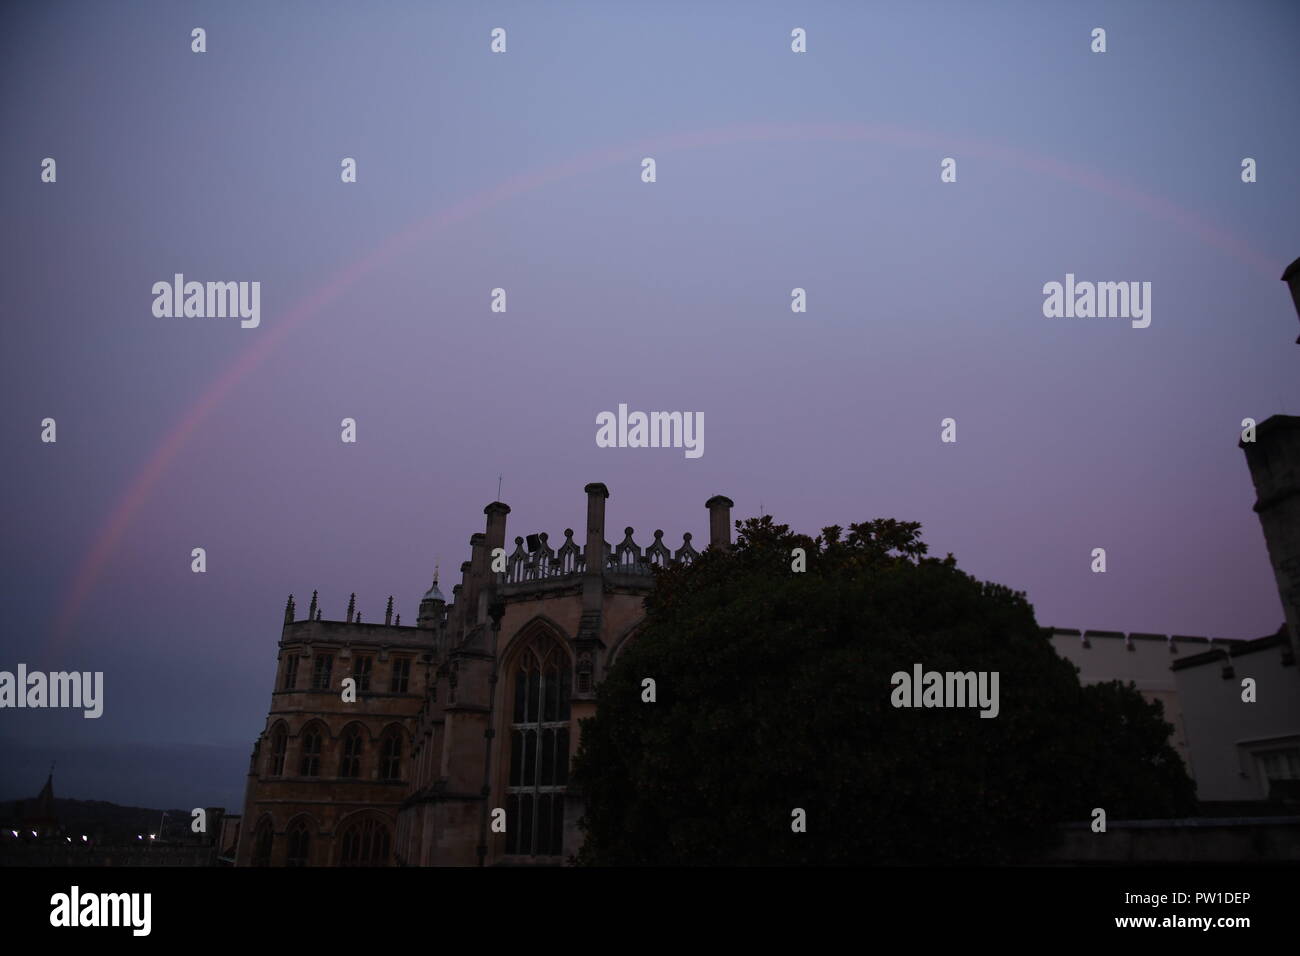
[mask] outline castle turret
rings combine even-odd
[[[438,573],[436,568],[432,584],[420,601],[417,627],[424,629],[433,629],[441,622],[446,603],[445,599],[438,585]]]

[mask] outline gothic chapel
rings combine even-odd
[[[496,501],[486,507],[486,530],[470,537],[471,552],[448,604],[436,580],[422,599],[414,628],[394,620],[391,597],[383,623],[363,623],[352,598],[344,621],[323,620],[314,594],[306,617],[298,620],[292,596],[286,608],[276,682],[264,732],[253,746],[236,864],[247,866],[332,866],[562,864],[579,849],[581,803],[567,787],[570,761],[578,746],[579,721],[595,712],[595,687],[642,623],[644,598],[653,585],[653,567],[695,560],[690,532],[675,552],[664,545],[662,530],[645,549],[634,543],[632,527],[614,548],[605,539],[606,486],[588,484],[586,538],[580,547],[569,528],[558,550],[544,533],[516,537],[503,573],[493,573],[491,554],[505,548],[508,505]],[[729,548],[732,500],[716,495],[708,503],[711,547]],[[346,700],[344,679],[354,680],[355,700]]]

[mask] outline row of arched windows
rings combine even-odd
[[[508,720],[508,742],[502,739],[506,819],[505,853],[512,856],[555,857],[563,853],[570,753],[573,659],[562,639],[541,628],[526,637],[508,665],[503,717]],[[389,727],[378,741],[371,741],[360,724],[348,725],[334,748],[325,723],[313,719],[300,732],[296,749],[290,753],[288,728],[282,720],[271,732],[268,765],[269,776],[323,777],[330,770],[340,779],[400,780],[402,775],[403,735],[399,726]],[[337,835],[335,851],[342,865],[381,865],[389,859],[392,839],[388,826],[372,817],[349,825]],[[295,821],[285,832],[287,865],[304,865],[311,856],[312,833],[305,822]],[[255,832],[254,859],[270,860],[274,838],[268,820]]]
[[[289,733],[282,721],[271,732],[267,768],[267,775],[275,777],[284,776],[319,777],[324,775],[323,752],[328,737],[325,726],[318,722],[309,723],[300,734],[296,760],[289,760]],[[363,728],[354,724],[345,730],[340,742],[336,772],[337,777],[343,779],[370,779],[366,737]],[[376,747],[374,780],[393,781],[402,779],[403,735],[399,727],[390,727],[382,735]]]
[[[330,863],[342,866],[386,866],[390,863],[391,843],[391,830],[385,822],[372,816],[366,815],[347,822],[336,834]],[[284,864],[289,867],[311,865],[313,845],[317,832],[311,819],[299,816],[293,820],[284,834],[286,849]],[[272,866],[276,837],[271,817],[265,815],[259,823],[254,835],[251,862],[252,866]]]

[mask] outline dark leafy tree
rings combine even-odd
[[[1023,594],[959,571],[953,558],[930,559],[916,523],[882,520],[825,529],[814,539],[765,518],[737,522],[738,542],[728,553],[708,549],[693,565],[660,571],[641,632],[598,689],[597,716],[585,721],[573,779],[584,795],[586,840],[577,862],[601,865],[701,864],[996,863],[1035,859],[1051,848],[1062,821],[1088,821],[1092,807],[1105,807],[1108,817],[1177,815],[1192,808],[1192,784],[1168,742],[1169,724],[1129,685],[1080,686],[1075,667],[1055,654]],[[920,662],[925,671],[997,671],[1000,713],[981,719],[977,708],[895,708],[891,676]],[[807,571],[791,571],[795,547],[807,553]],[[654,679],[657,701],[642,702],[643,679]],[[791,829],[796,807],[806,812],[806,833]]]

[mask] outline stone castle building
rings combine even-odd
[[[470,537],[471,555],[447,603],[436,578],[422,600],[414,628],[392,618],[392,598],[383,623],[362,623],[351,602],[344,622],[323,620],[314,595],[306,617],[298,620],[292,596],[285,610],[276,683],[265,730],[252,751],[237,857],[237,865],[458,865],[562,863],[579,848],[580,803],[567,786],[570,759],[577,751],[580,720],[594,713],[595,686],[638,630],[656,566],[692,562],[698,555],[687,532],[680,548],[670,551],[659,530],[645,549],[636,544],[630,527],[615,547],[605,540],[606,486],[587,485],[587,521],[583,545],[566,528],[564,543],[553,549],[547,533],[515,537],[513,550],[506,554],[506,503],[487,505],[485,531]],[[729,548],[732,501],[719,495],[709,499],[710,546]],[[492,810],[505,810],[506,833],[492,829]],[[344,679],[355,681],[355,701],[344,700]]]

